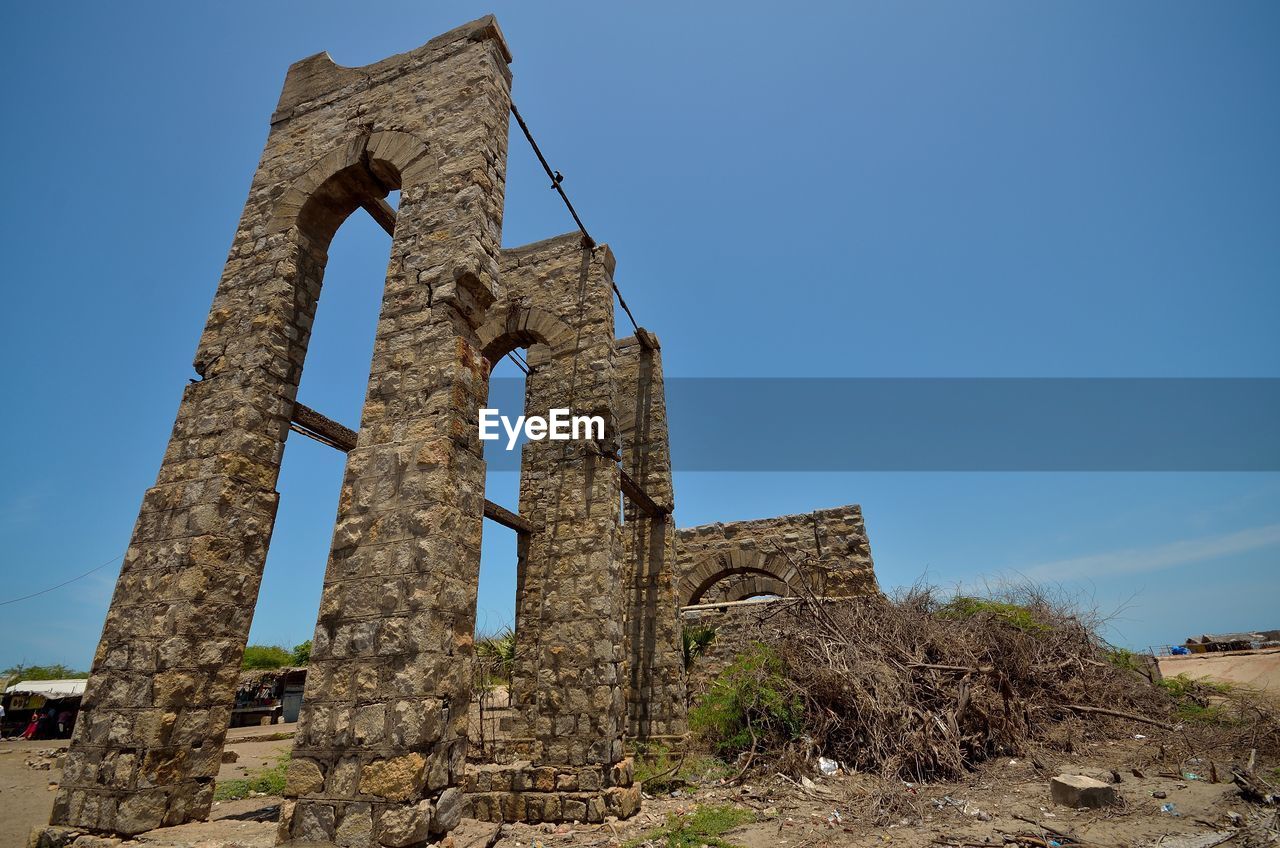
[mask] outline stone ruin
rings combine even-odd
[[[132,834],[207,818],[277,505],[276,482],[288,432],[312,434],[348,454],[279,827],[279,842],[314,841],[349,846],[416,846],[439,840],[465,815],[492,820],[595,821],[634,814],[641,799],[624,746],[627,740],[680,741],[687,733],[679,606],[698,602],[725,580],[755,583],[721,588],[732,597],[789,593],[807,571],[822,591],[875,591],[869,552],[858,508],[676,532],[660,344],[650,331],[614,338],[613,253],[577,232],[518,248],[500,247],[511,92],[510,52],[492,16],[436,37],[416,50],[360,68],[340,67],[322,53],[291,66],[216,294],[156,483],[145,495],[105,623],[48,828],[33,834],[33,845],[57,845],[70,833]],[[300,404],[296,396],[332,236],[348,216],[361,207],[393,235],[368,389],[357,433]],[[517,718],[490,765],[468,768],[466,737],[482,522],[487,517],[518,532],[517,647],[512,696]],[[487,403],[490,365],[515,348],[527,348],[526,414],[562,407],[605,418],[603,441],[530,442],[523,448],[518,515],[487,502],[477,411]],[[804,565],[781,565],[778,546],[792,548]],[[384,199],[399,189],[398,211]]]
[[[678,602],[682,608],[722,605],[761,596],[789,597],[809,593],[830,599],[854,597],[879,592],[860,506],[848,505],[804,514],[706,525],[681,529],[677,533]]]

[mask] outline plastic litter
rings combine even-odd
[[[1184,779],[1191,781],[1202,780],[1200,776],[1194,773],[1188,772],[1183,774]]]
[[[1176,805],[1173,803],[1166,803],[1161,805],[1160,812],[1168,814],[1175,816],[1180,816],[1176,809]]]
[[[818,763],[819,770],[823,775],[828,776],[834,775],[839,769],[838,763],[834,760],[819,756]]]

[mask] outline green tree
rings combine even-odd
[[[292,652],[292,664],[295,666],[305,666],[309,663],[312,647],[312,641],[308,640],[296,646],[295,646]]]
[[[292,652],[282,646],[272,645],[249,645],[245,649],[242,661],[242,669],[266,669],[279,668],[291,665],[294,656]]]
[[[6,678],[14,682],[28,680],[84,679],[88,677],[88,673],[74,670],[62,664],[25,666],[20,664],[0,672],[0,678]]]

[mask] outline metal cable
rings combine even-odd
[[[562,186],[564,177],[560,172],[552,169],[535,140],[515,104],[511,102],[510,110],[524,134],[551,183],[551,187],[557,192],[568,209],[582,234],[587,248],[594,248],[597,244],[588,232]],[[611,282],[612,289],[634,329],[638,331],[639,326],[624,299],[616,282]]]
[[[515,355],[514,351],[506,353],[506,357],[516,364],[517,367],[527,375],[530,373],[528,365]]]
[[[22,596],[0,601],[0,606],[11,604],[37,597],[63,587],[80,580],[110,565],[123,558],[125,554],[121,554],[77,576],[56,585]]]

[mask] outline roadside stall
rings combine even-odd
[[[70,737],[85,689],[86,679],[65,679],[61,680],[31,680],[14,683],[4,690],[3,699],[5,713],[0,735],[6,738],[21,737],[32,739],[53,739]]]

